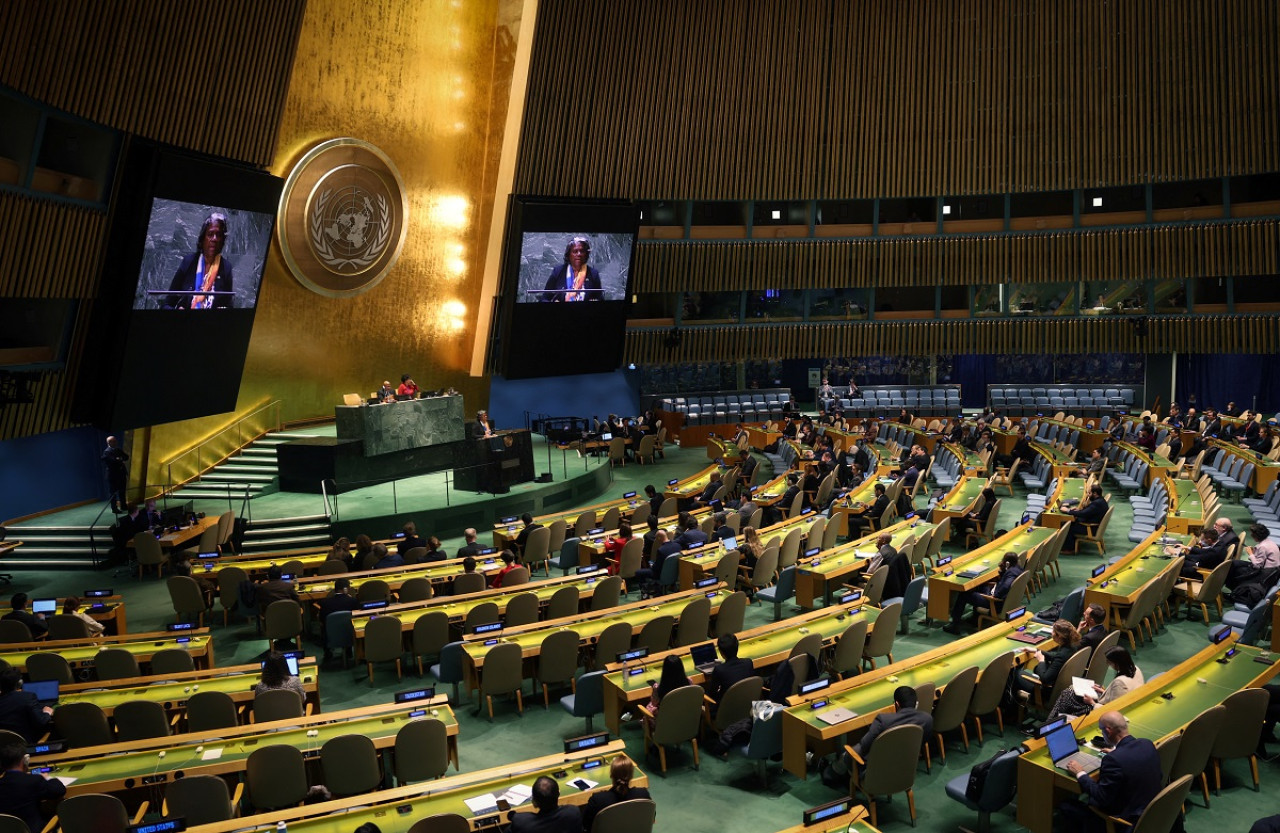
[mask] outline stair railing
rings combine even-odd
[[[196,445],[166,462],[168,489],[174,489],[198,477],[250,443],[273,430],[278,430],[282,427],[281,416],[282,399],[266,403],[243,416],[230,425],[211,435]],[[231,452],[221,453],[206,466],[205,459],[209,455],[206,449],[216,444],[225,447],[234,436],[234,447]],[[250,429],[246,423],[267,411],[274,411],[274,417],[261,428]],[[194,455],[194,474],[184,479],[175,480],[174,473],[175,465],[179,468],[180,478],[182,468],[190,465],[192,455]]]

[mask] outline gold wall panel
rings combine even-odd
[[[1220,176],[1280,169],[1280,7],[1272,0],[952,0],[701,0],[697,2],[545,0],[531,65],[530,105],[524,123],[517,189],[529,193],[670,199],[824,199],[1020,192]],[[608,61],[565,61],[585,44]]]
[[[340,299],[322,297],[303,287],[287,270],[276,246],[268,262],[236,411],[243,414],[264,403],[280,400],[284,422],[330,415],[344,393],[370,394],[385,378],[398,384],[401,373],[410,373],[423,388],[457,387],[471,410],[487,405],[488,379],[469,377],[473,328],[480,299],[483,240],[492,206],[492,191],[521,6],[514,0],[379,0],[355,5],[337,0],[309,0],[303,20],[272,171],[284,177],[302,154],[321,141],[346,135],[369,142],[389,156],[400,171],[408,199],[408,232],[399,261],[375,288],[359,296]],[[161,475],[160,464],[232,421],[234,414],[155,427],[151,433],[152,480]]]

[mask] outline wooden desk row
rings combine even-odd
[[[931,518],[938,522],[948,518],[961,517],[975,511],[978,501],[989,484],[988,479],[983,476],[974,476],[964,475],[959,478],[947,494],[943,496],[933,508]]]
[[[25,672],[27,658],[34,653],[55,653],[64,657],[73,669],[92,666],[97,653],[106,648],[119,648],[132,653],[140,664],[147,664],[156,652],[167,649],[181,649],[189,652],[198,668],[211,668],[213,664],[213,638],[207,628],[177,632],[152,632],[106,637],[7,644],[0,646],[0,659]]]
[[[930,619],[945,620],[949,618],[954,599],[957,594],[976,589],[997,579],[1000,560],[1008,552],[1015,552],[1025,561],[1036,548],[1049,542],[1057,530],[1026,523],[1016,527],[1005,534],[963,555],[955,557],[945,565],[931,569],[928,574],[929,597],[927,607],[927,615]]]
[[[932,534],[937,525],[914,519],[901,521],[885,529],[821,552],[813,556],[802,556],[797,560],[795,602],[802,608],[813,609],[819,601],[829,605],[832,590],[866,570],[869,561],[877,555],[876,541],[881,534],[889,534],[892,539],[891,545],[896,549],[902,549],[908,541]]]
[[[1124,556],[1097,575],[1086,580],[1085,605],[1100,604],[1107,612],[1108,629],[1118,627],[1123,620],[1124,609],[1132,605],[1142,590],[1153,582],[1162,578],[1165,571],[1172,567],[1172,559],[1162,553],[1165,545],[1188,545],[1194,540],[1189,535],[1169,535],[1162,526],[1135,546]]]
[[[1258,454],[1252,450],[1223,439],[1211,439],[1208,443],[1210,447],[1223,449],[1232,456],[1241,457],[1254,464],[1255,468],[1249,485],[1256,495],[1262,495],[1280,475],[1280,463]]]
[[[1093,483],[1093,478],[1058,477],[1054,492],[1048,496],[1045,507],[1038,520],[1038,525],[1056,529],[1070,524],[1074,517],[1065,513],[1069,510],[1078,509],[1083,503],[1088,492],[1088,487]]]
[[[679,561],[678,573],[679,587],[684,590],[692,588],[696,583],[712,574],[720,561],[727,553],[723,541],[712,538],[707,544],[683,551],[678,555]],[[821,518],[812,508],[799,514],[758,530],[761,539],[766,546],[772,538],[783,538],[796,529],[804,530],[800,547],[804,547],[804,536],[815,521]]]

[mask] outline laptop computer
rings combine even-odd
[[[705,674],[710,672],[715,665],[717,656],[716,651],[715,644],[711,642],[706,642],[692,647],[690,652],[695,668]]]
[[[53,615],[57,613],[57,599],[52,598],[46,599],[37,599],[33,600],[31,609],[33,614],[40,614]]]
[[[1045,738],[1049,754],[1055,767],[1066,770],[1068,764],[1074,761],[1086,772],[1091,772],[1099,768],[1101,764],[1101,759],[1095,755],[1081,751],[1072,726],[1068,722],[1046,734]]]
[[[47,681],[31,681],[23,684],[23,690],[34,695],[38,703],[42,707],[55,705],[59,696],[59,683],[55,680]]]

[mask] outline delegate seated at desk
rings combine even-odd
[[[989,610],[988,596],[1002,602],[1011,590],[1015,579],[1024,572],[1018,563],[1018,553],[1008,551],[1001,560],[996,581],[966,592],[958,593],[953,603],[950,622],[942,627],[944,631],[954,635],[960,633],[960,625],[966,607],[972,606],[977,611]]]
[[[894,711],[878,713],[853,749],[864,762],[876,738],[885,731],[900,725],[919,725],[923,730],[926,744],[933,735],[933,719],[930,713],[918,709],[918,697],[915,689],[909,686],[899,686],[893,691]],[[821,777],[825,785],[843,789],[849,787],[849,772],[854,760],[846,753],[840,753],[834,761],[822,770]]]
[[[59,779],[28,772],[29,756],[25,745],[14,740],[0,743],[0,800],[0,812],[21,819],[32,833],[39,833],[47,822],[40,809],[41,802],[61,799],[66,794],[66,786]]]
[[[722,661],[715,664],[706,679],[705,687],[707,696],[711,697],[718,704],[721,698],[735,683],[756,675],[754,664],[749,660],[738,657],[739,641],[735,634],[729,633],[718,636],[717,645]]]
[[[626,801],[650,799],[650,794],[647,788],[630,786],[634,773],[634,763],[624,755],[618,755],[612,761],[610,767],[610,788],[594,792],[581,812],[582,820],[582,830],[586,833],[591,833],[593,823],[599,812],[614,804]]]
[[[1126,718],[1118,712],[1111,711],[1101,715],[1099,728],[1110,751],[1102,760],[1096,781],[1073,761],[1067,765],[1088,801],[1088,805],[1074,799],[1061,803],[1059,810],[1065,823],[1064,829],[1084,833],[1102,833],[1106,828],[1105,821],[1088,807],[1093,806],[1105,814],[1116,816],[1133,825],[1161,788],[1162,774],[1159,754],[1151,740],[1130,735]]]
[[[6,663],[0,671],[0,729],[20,735],[29,743],[33,743],[41,737],[52,720],[53,709],[47,706],[40,706],[34,694],[21,690],[21,672]]]
[[[580,833],[582,826],[581,814],[578,808],[572,805],[558,806],[559,788],[557,782],[547,776],[541,776],[535,782],[532,789],[532,804],[536,811],[532,813],[526,812],[511,811],[509,815],[510,823],[510,833]]]
[[[48,631],[48,627],[43,613],[34,614],[27,610],[28,597],[26,593],[19,592],[14,594],[11,599],[11,611],[0,619],[17,621],[27,626],[33,638],[37,640],[44,638]]]
[[[1085,526],[1093,526],[1099,523],[1109,507],[1103,494],[1101,486],[1094,484],[1090,489],[1088,502],[1076,509],[1068,510],[1063,513],[1074,518],[1069,525],[1063,547],[1063,552],[1075,552],[1075,538],[1086,531]]]
[[[1031,694],[1039,686],[1046,693],[1051,692],[1064,664],[1079,648],[1080,637],[1075,627],[1067,620],[1059,619],[1054,624],[1052,630],[1053,647],[1046,651],[1024,647],[1023,653],[1032,656],[1037,663],[1033,671],[1034,678],[1026,676],[1020,671],[1015,679],[1018,690]]]

